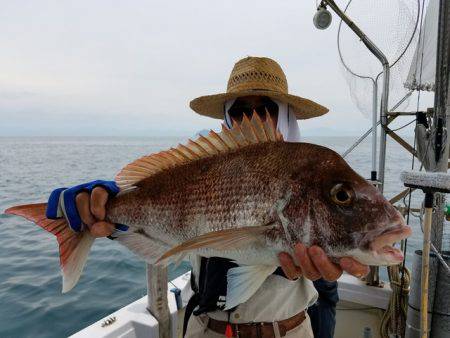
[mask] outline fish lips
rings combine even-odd
[[[395,243],[407,238],[412,234],[412,230],[410,226],[406,225],[402,218],[401,220],[393,224],[379,230],[376,230],[366,233],[360,243],[360,250],[368,251],[377,259],[387,265],[397,264],[403,261],[404,257],[403,252],[399,249],[394,247]]]

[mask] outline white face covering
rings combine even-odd
[[[294,114],[290,110],[288,104],[272,99],[278,106],[278,116],[277,127],[286,142],[300,142],[300,131],[298,125],[297,120]],[[228,100],[225,104],[225,118],[224,123],[229,127],[233,126],[228,112],[231,107],[235,101],[235,99],[231,99],[233,100]]]

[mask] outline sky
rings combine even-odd
[[[268,56],[280,63],[287,76],[290,93],[311,99],[329,108],[331,112],[321,117],[300,121],[301,130],[307,134],[356,135],[370,128],[371,120],[360,113],[352,101],[337,53],[336,38],[338,19],[334,14],[331,28],[317,31],[312,22],[316,4],[315,0],[278,1],[250,0],[209,1],[203,0],[175,1],[44,1],[20,1],[1,1],[0,24],[0,136],[133,136],[190,135],[201,129],[217,128],[218,120],[200,116],[189,109],[189,101],[199,96],[224,92],[230,72],[235,62],[246,56]],[[403,118],[398,125],[409,121]],[[428,94],[428,103],[433,101]]]

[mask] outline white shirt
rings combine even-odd
[[[242,304],[238,305],[228,318],[228,312],[222,311],[216,311],[208,313],[208,316],[217,320],[226,321],[230,320],[231,323],[270,322],[283,320],[291,317],[306,309],[317,301],[318,295],[311,281],[302,277],[294,281],[288,279],[277,275],[270,275],[256,292],[249,300]],[[275,100],[279,108],[277,126],[278,130],[282,133],[286,142],[300,142],[300,132],[295,115],[289,111],[289,105]],[[235,101],[231,100],[225,103],[225,122],[229,125],[230,117],[229,119],[228,110]],[[200,259],[194,259],[192,262],[194,275],[198,276]]]

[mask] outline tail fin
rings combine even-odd
[[[11,214],[21,216],[37,224],[44,229],[56,236],[59,246],[60,262],[63,278],[63,284],[62,293],[68,292],[75,286],[80,277],[92,245],[94,241],[94,237],[87,231],[77,233],[71,230],[64,218],[55,220],[46,218],[46,213],[47,203],[40,203],[38,204],[31,204],[16,206],[5,210],[5,214]]]

